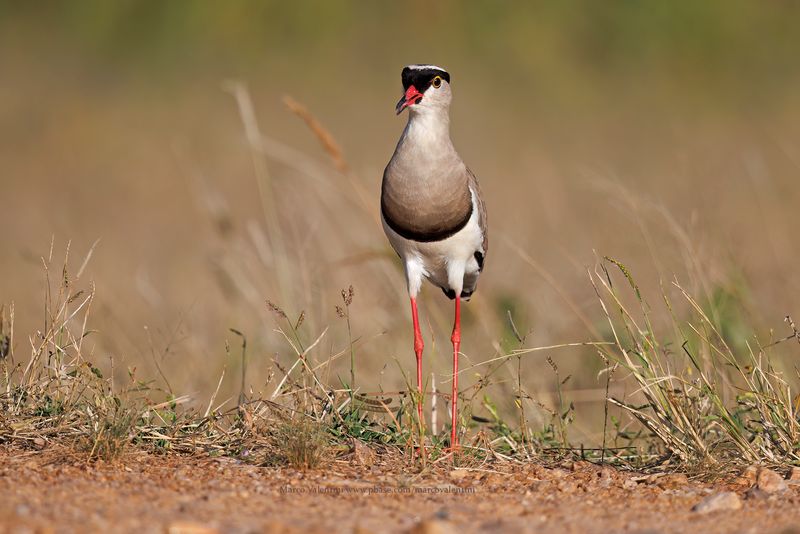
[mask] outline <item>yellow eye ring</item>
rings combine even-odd
[[[433,87],[438,89],[441,86],[442,82],[442,78],[439,76],[435,76],[432,81],[431,84]]]

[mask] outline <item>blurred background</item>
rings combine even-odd
[[[320,363],[334,357],[330,383],[349,379],[348,328],[336,311],[342,288],[355,287],[349,313],[356,354],[356,382],[363,391],[401,390],[414,368],[410,317],[401,267],[379,227],[379,181],[406,119],[392,112],[401,93],[400,70],[409,63],[434,63],[450,70],[453,88],[452,137],[462,156],[480,178],[488,204],[491,232],[486,271],[465,313],[464,366],[480,363],[519,345],[506,320],[509,310],[528,347],[601,339],[609,334],[588,275],[604,254],[625,263],[657,313],[663,313],[660,294],[676,279],[712,308],[733,345],[785,328],[784,315],[800,315],[797,230],[800,216],[799,4],[778,1],[566,2],[177,1],[87,0],[79,2],[0,1],[0,223],[0,301],[15,304],[15,355],[23,359],[31,336],[43,325],[44,277],[41,260],[54,242],[54,266],[62,260],[69,241],[72,276],[97,240],[93,254],[76,285],[97,287],[90,322],[94,364],[108,369],[112,355],[118,375],[135,366],[139,377],[158,377],[157,362],[175,393],[188,393],[204,405],[227,365],[219,401],[236,398],[240,388],[237,328],[248,337],[247,388],[264,393],[275,359],[285,366],[295,360],[290,345],[275,329],[287,323],[265,305],[269,299],[294,321],[305,310],[298,337],[305,346],[329,329],[309,355]],[[523,358],[522,380],[533,420],[554,407],[556,383],[569,375],[564,397],[576,403],[576,440],[597,441],[596,414],[605,394],[597,373],[605,366],[594,350],[579,347],[537,352]],[[445,388],[450,365],[451,304],[438,289],[426,285],[421,305],[426,343],[425,366]],[[513,409],[516,365],[494,373],[493,398],[503,411]],[[307,122],[312,117],[329,131],[341,151],[333,160]],[[461,378],[467,392],[487,367],[476,367]],[[285,105],[288,95],[311,113],[300,117]],[[560,368],[557,381],[546,356]],[[478,397],[474,410],[485,414]]]

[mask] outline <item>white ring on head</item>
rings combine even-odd
[[[429,65],[415,64],[413,65],[408,65],[407,68],[414,70],[424,70],[429,69],[438,70],[443,72],[447,72],[446,70],[438,66],[434,65]]]

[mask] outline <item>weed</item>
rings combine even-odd
[[[254,437],[248,444],[248,460],[264,467],[287,466],[298,469],[312,469],[320,467],[330,455],[330,433],[325,425],[317,422],[305,415],[297,413],[288,415],[279,410],[273,413],[273,417],[260,419],[254,432]]]
[[[751,462],[796,462],[800,459],[796,447],[799,439],[797,411],[789,382],[773,365],[771,353],[777,345],[795,337],[794,333],[778,341],[763,345],[756,339],[744,342],[746,354],[736,354],[716,323],[696,300],[676,282],[672,284],[688,306],[690,317],[686,320],[678,320],[672,300],[664,293],[663,299],[678,337],[674,344],[681,349],[675,352],[666,350],[667,344],[659,339],[651,319],[651,309],[626,268],[618,261],[606,258],[591,277],[613,335],[614,345],[601,347],[604,356],[626,370],[638,386],[638,401],[611,399],[612,403],[621,407],[641,423],[655,441],[649,444],[659,443],[665,452],[690,465]],[[625,305],[608,269],[609,265],[619,269],[638,302],[638,315]]]
[[[355,349],[353,344],[352,331],[350,319],[350,305],[352,304],[354,295],[354,289],[351,284],[348,289],[341,291],[342,301],[343,306],[336,306],[336,311],[338,316],[345,319],[347,324],[348,344],[350,348],[350,383],[348,386],[351,391],[355,391]]]

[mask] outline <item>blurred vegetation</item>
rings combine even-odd
[[[24,2],[0,1],[0,32],[6,35],[32,37],[46,42],[55,40],[101,67],[133,73],[155,69],[167,74],[194,69],[216,74],[267,65],[270,61],[299,62],[298,71],[313,79],[315,71],[328,75],[344,63],[355,70],[340,74],[356,84],[371,71],[407,62],[408,57],[444,56],[488,66],[503,83],[520,81],[538,88],[549,88],[552,76],[566,82],[590,78],[628,84],[643,76],[671,86],[691,87],[716,100],[721,97],[763,104],[789,88],[800,72],[796,58],[800,37],[796,29],[800,5],[790,2],[753,2],[737,0],[650,2],[623,1],[611,3],[573,0],[562,2],[491,1],[393,2],[305,0],[291,3],[275,1],[212,1],[104,0]],[[568,85],[556,85],[556,91],[569,90]]]

